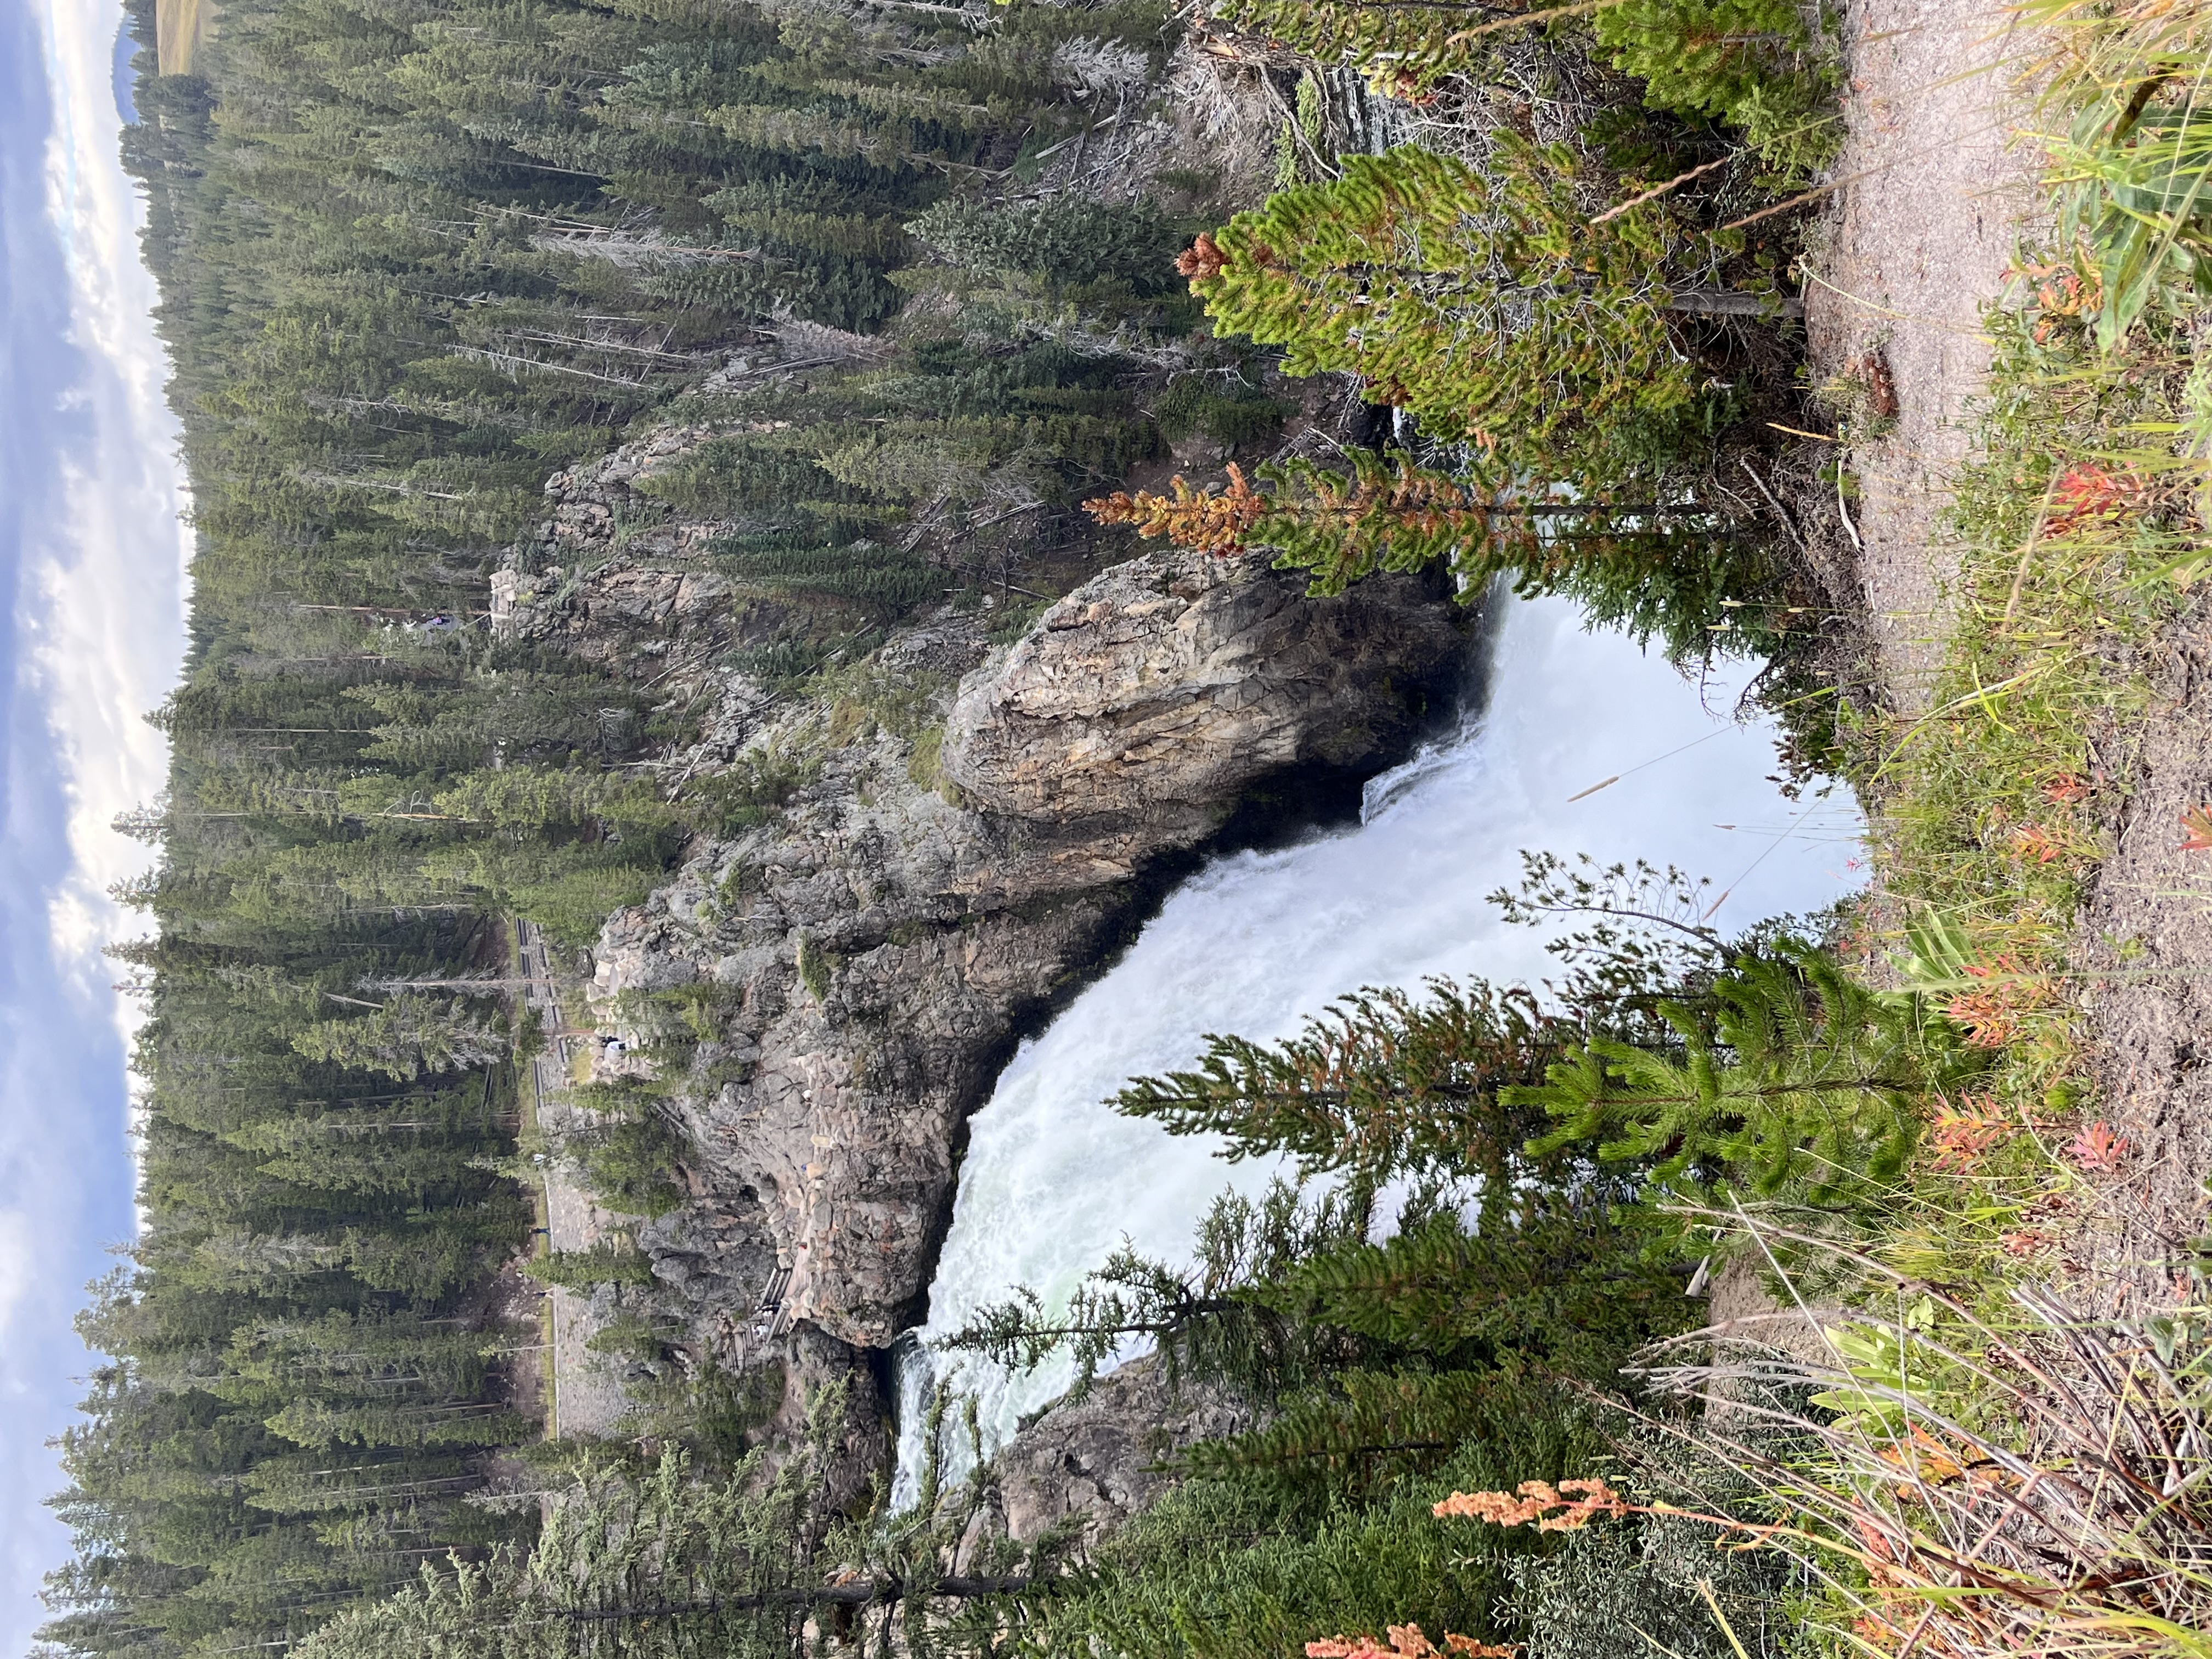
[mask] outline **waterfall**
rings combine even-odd
[[[1146,1254],[1188,1260],[1197,1222],[1217,1192],[1264,1187],[1273,1167],[1218,1162],[1209,1138],[1176,1138],[1102,1103],[1130,1077],[1188,1065],[1211,1031],[1277,1039],[1334,997],[1367,984],[1416,986],[1428,975],[1535,979],[1550,965],[1540,931],[1504,925],[1485,896],[1518,884],[1522,848],[1680,866],[1727,890],[1714,924],[1727,932],[1774,915],[1822,908],[1856,886],[1860,821],[1853,805],[1784,798],[1766,775],[1776,768],[1771,726],[1729,720],[1753,665],[1734,665],[1696,684],[1616,634],[1588,632],[1569,602],[1506,601],[1480,709],[1450,738],[1369,783],[1360,823],[1285,849],[1221,856],[1185,881],[1120,961],[1015,1056],[972,1124],[951,1224],[933,1286],[928,1323],[899,1346],[900,1496],[913,1492],[923,1400],[941,1366],[977,1397],[987,1451],[1066,1388],[1073,1372],[1060,1362],[1013,1376],[980,1359],[936,1355],[927,1345],[1024,1284],[1056,1306],[1125,1238]]]

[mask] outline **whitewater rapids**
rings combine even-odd
[[[913,1492],[925,1394],[940,1370],[977,1397],[987,1451],[1070,1383],[1064,1361],[1013,1376],[980,1359],[937,1355],[928,1346],[1024,1284],[1055,1308],[1125,1237],[1143,1253],[1187,1261],[1202,1212],[1224,1188],[1259,1189],[1278,1166],[1218,1162],[1211,1138],[1174,1136],[1103,1103],[1130,1077],[1188,1066],[1211,1032],[1279,1039],[1334,998],[1364,985],[1414,987],[1430,975],[1534,980],[1551,968],[1541,931],[1504,924],[1485,896],[1519,884],[1522,848],[1684,868],[1728,895],[1712,921],[1725,933],[1771,915],[1821,909],[1859,884],[1861,820],[1842,797],[1790,802],[1767,775],[1777,769],[1772,726],[1731,718],[1753,665],[1732,665],[1698,684],[1617,634],[1588,632],[1567,601],[1505,601],[1478,708],[1455,734],[1368,784],[1361,822],[1287,848],[1217,858],[1179,886],[1126,954],[1012,1060],[975,1117],[924,1328],[900,1344],[900,1498]]]

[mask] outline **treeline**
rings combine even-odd
[[[158,872],[128,891],[152,936],[117,948],[148,1000],[139,1044],[144,1232],[83,1322],[105,1361],[63,1451],[77,1559],[52,1579],[47,1640],[68,1653],[158,1656],[280,1647],[425,1560],[491,1547],[519,1523],[479,1496],[495,1455],[540,1432],[512,1358],[538,1339],[494,1296],[495,1274],[527,1242],[529,1205],[511,1173],[517,1129],[506,919],[521,914],[572,945],[649,888],[687,835],[757,811],[775,783],[672,801],[640,768],[688,719],[623,676],[485,627],[489,574],[538,517],[544,479],[669,418],[723,431],[653,483],[660,508],[721,523],[708,562],[735,580],[761,672],[794,672],[939,598],[1007,526],[1033,536],[1159,441],[1128,384],[1129,353],[1192,322],[1170,267],[1176,234],[1150,204],[975,211],[963,185],[1018,178],[1159,52],[1156,9],[910,6],[234,2],[191,77],[153,76],[151,0],[132,6],[139,85],[125,161],[143,185],[198,538],[185,681],[155,717],[173,745],[169,790],[123,826],[161,844]],[[919,295],[921,325],[883,329]]]

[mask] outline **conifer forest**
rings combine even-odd
[[[112,956],[137,999],[139,1233],[80,1322],[100,1360],[62,1452],[75,1559],[48,1579],[47,1659],[1018,1654],[1109,1659],[2197,1657],[2212,1640],[2212,1226],[2198,1062],[2212,714],[2200,708],[2212,440],[2212,14],[2203,0],[2025,0],[2014,6],[1714,0],[218,0],[186,72],[161,73],[155,0],[129,0],[138,80],[124,160],[143,192],[197,541],[185,678],[159,709],[169,787],[117,826],[158,849]],[[1818,913],[1730,925],[1705,874],[1534,846],[1492,902],[1502,927],[1542,929],[1547,969],[1338,989],[1291,1036],[1221,1033],[1168,1071],[1133,1055],[1112,1110],[1212,1150],[1223,1181],[1186,1259],[1124,1243],[1072,1288],[1008,1283],[903,1387],[979,1109],[1012,1057],[1104,970],[1202,859],[1350,823],[1366,781],[1433,740],[1504,605],[1551,598],[1685,671],[1749,665],[1741,713],[1777,730],[1776,797],[1853,802],[1869,887]],[[2007,218],[1984,261],[1908,237],[1867,304],[1874,240],[1960,213],[1914,172],[1996,124]],[[963,1383],[1058,1365],[1073,1391],[1000,1448]],[[1972,381],[1949,380],[1899,272],[1917,258],[1928,290],[1963,294]],[[1881,122],[1933,100],[1952,129],[1915,150]]]

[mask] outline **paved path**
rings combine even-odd
[[[618,1362],[590,1352],[586,1345],[599,1327],[591,1317],[587,1298],[564,1287],[551,1290],[553,1322],[550,1376],[553,1395],[552,1431],[556,1437],[607,1433],[630,1407],[616,1370]],[[539,1128],[549,1140],[556,1141],[578,1123],[584,1109],[574,1104],[569,1093],[574,1039],[560,1034],[566,1030],[542,933],[534,923],[518,921],[519,965],[527,1004],[538,1015],[547,1042],[532,1063]],[[556,1251],[584,1250],[599,1242],[617,1218],[596,1205],[559,1161],[549,1161],[544,1176],[550,1248]]]

